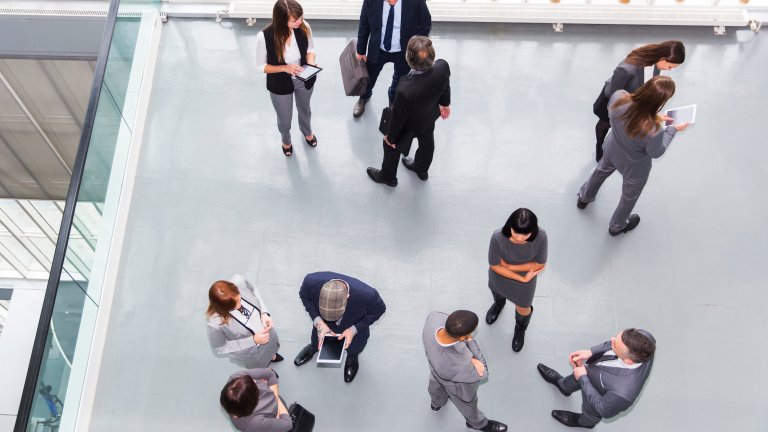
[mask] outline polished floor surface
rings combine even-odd
[[[539,378],[534,366],[541,361],[566,372],[568,353],[606,340],[624,327],[648,328],[658,338],[657,362],[640,398],[630,411],[597,427],[602,431],[768,431],[762,361],[768,354],[764,273],[768,236],[761,219],[768,209],[765,194],[768,126],[765,115],[768,45],[766,35],[731,29],[726,37],[714,37],[710,28],[566,26],[566,33],[554,33],[549,25],[435,24],[433,34],[438,57],[445,58],[452,67],[452,117],[437,124],[435,161],[427,183],[400,167],[397,189],[370,182],[364,168],[381,164],[382,146],[376,124],[386,99],[388,65],[365,115],[357,121],[350,116],[354,100],[343,96],[337,56],[356,31],[356,22],[313,22],[321,72],[311,103],[319,146],[312,150],[303,141],[294,117],[294,157],[284,158],[263,74],[255,70],[256,31],[239,23],[172,19],[165,27],[148,123],[92,424],[93,431],[219,431],[232,429],[218,405],[219,390],[237,366],[211,355],[205,333],[204,313],[209,284],[237,272],[247,275],[259,288],[274,317],[287,361],[276,365],[284,398],[302,403],[317,415],[316,432],[464,431],[464,421],[453,406],[432,413],[426,389],[428,371],[419,336],[428,311],[468,308],[483,316],[492,299],[487,286],[487,249],[490,236],[518,206],[533,209],[550,238],[550,260],[538,283],[534,314],[522,353],[510,351],[514,313],[509,306],[494,326],[480,325],[478,340],[490,364],[490,379],[479,390],[480,408],[490,417],[510,424],[510,430],[551,431],[566,430],[550,417],[550,409],[580,409],[580,396],[565,398]],[[617,63],[636,45],[681,38],[689,49],[686,64],[670,73],[679,86],[670,106],[698,103],[698,124],[676,138],[667,154],[655,163],[651,178],[637,206],[642,222],[634,232],[615,238],[608,236],[608,221],[620,195],[620,176],[610,177],[589,209],[576,210],[576,191],[594,167],[593,100]],[[389,310],[375,326],[356,381],[344,384],[341,370],[292,365],[292,359],[309,338],[310,323],[297,294],[305,273],[330,269],[358,277],[380,290]]]

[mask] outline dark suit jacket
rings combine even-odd
[[[377,290],[355,278],[334,272],[317,272],[306,275],[300,289],[300,296],[305,308],[312,320],[320,316],[319,307],[319,295],[323,284],[332,279],[344,280],[349,286],[349,296],[345,311],[338,326],[332,322],[326,322],[332,331],[339,333],[354,325],[359,333],[368,333],[368,327],[380,318],[385,311],[386,307]]]
[[[363,0],[359,24],[357,43],[357,54],[367,55],[368,61],[373,62],[377,61],[382,39],[381,29],[383,24],[382,11],[382,0]],[[403,52],[405,52],[409,39],[415,35],[428,36],[431,29],[431,16],[427,6],[425,0],[398,0],[402,3],[400,33],[400,44]]]
[[[433,130],[435,122],[440,115],[439,106],[450,106],[450,69],[446,60],[438,59],[432,68],[421,74],[415,75],[407,75],[401,78],[397,88],[392,110],[392,116],[387,135],[389,142],[396,144],[399,151],[405,155],[409,154],[412,138]]]
[[[614,417],[632,405],[642,389],[652,367],[653,357],[634,369],[629,369],[601,366],[601,363],[586,366],[587,375],[580,377],[579,382],[584,400],[602,417],[607,418]],[[593,361],[600,357],[606,352],[611,350],[610,340],[591,348],[593,355],[588,361]],[[655,340],[651,334],[646,332],[648,336]]]

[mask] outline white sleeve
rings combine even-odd
[[[307,53],[315,53],[314,45],[313,40],[313,36],[310,25],[307,21],[304,21],[304,23],[310,31],[308,37],[308,42]]]
[[[266,44],[264,35],[263,31],[258,33],[257,38],[256,51],[257,69],[265,73],[266,73],[265,68],[267,64],[267,55]]]

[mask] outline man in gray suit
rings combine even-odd
[[[465,418],[467,428],[490,432],[503,432],[507,430],[506,424],[487,419],[477,406],[478,401],[477,392],[481,380],[486,379],[488,372],[486,362],[472,334],[477,327],[479,319],[475,313],[465,310],[458,310],[449,315],[441,312],[433,312],[429,314],[422,335],[424,345],[431,372],[428,389],[431,399],[431,409],[437,412],[450,399]]]
[[[542,364],[538,364],[537,368],[544,380],[554,385],[563,395],[569,396],[578,389],[582,391],[582,414],[567,411],[553,410],[551,414],[559,423],[572,427],[592,428],[604,418],[611,418],[628,409],[638,397],[651,370],[656,346],[655,338],[645,330],[630,328],[621,332],[615,337],[588,350],[572,352],[569,359],[574,373],[563,378],[558,372]]]

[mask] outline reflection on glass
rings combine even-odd
[[[10,301],[13,291],[10,289],[0,289],[0,337],[2,336],[3,330],[5,326],[7,318],[10,305]]]

